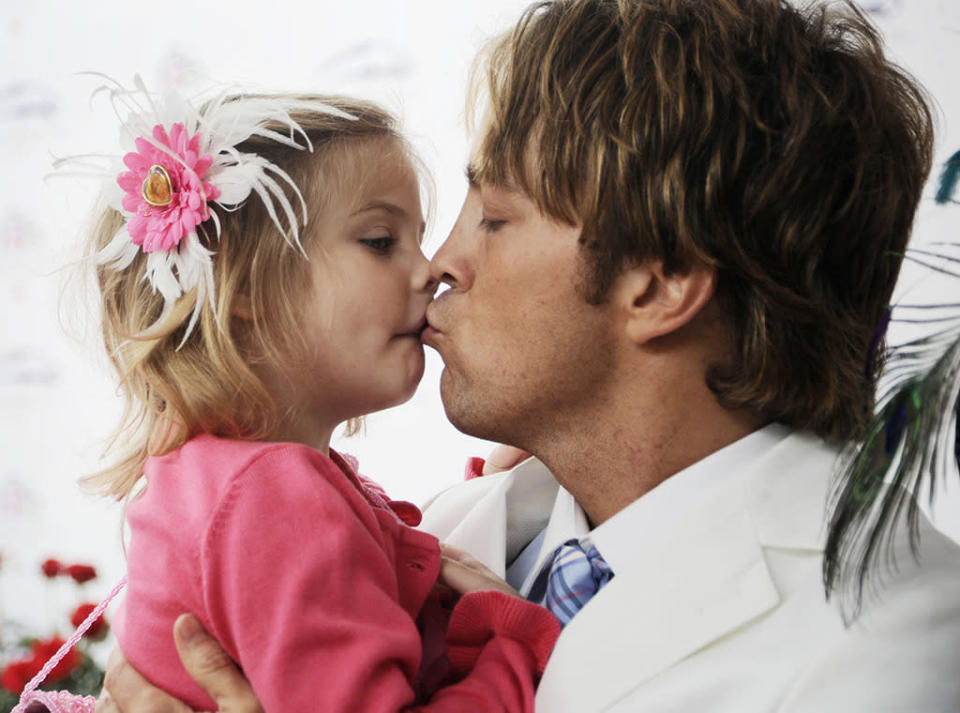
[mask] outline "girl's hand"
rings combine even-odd
[[[459,595],[474,591],[496,590],[518,598],[522,598],[518,592],[484,565],[466,552],[441,543],[442,563],[439,579],[440,584],[444,585]]]
[[[501,444],[494,448],[486,458],[484,462],[482,474],[487,475],[492,474],[511,469],[526,459],[530,457],[530,453],[522,449],[507,445]]]

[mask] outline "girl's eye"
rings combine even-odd
[[[360,242],[365,245],[378,254],[386,255],[390,253],[397,242],[395,238],[391,236],[383,236],[381,237],[369,238],[361,239]]]
[[[499,220],[489,220],[485,217],[480,220],[480,228],[488,232],[495,232],[501,228],[505,223],[507,221]]]

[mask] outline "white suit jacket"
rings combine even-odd
[[[612,581],[566,626],[550,659],[536,696],[540,713],[590,713],[594,711],[776,713],[960,713],[960,547],[922,520],[920,565],[911,558],[903,527],[896,545],[897,571],[888,572],[878,598],[867,600],[863,615],[847,629],[834,602],[826,603],[821,574],[826,500],[837,453],[816,438],[782,429],[782,439],[759,460],[743,464],[745,475],[720,493],[695,521],[673,522],[656,541],[636,542],[635,558],[629,567],[619,566]],[[468,550],[498,574],[546,524],[559,486],[547,469],[533,458],[511,471],[468,481],[443,492],[426,506],[422,527],[454,546]]]

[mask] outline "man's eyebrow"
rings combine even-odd
[[[375,210],[382,210],[406,219],[408,213],[402,206],[386,201],[372,201],[352,213],[351,217]]]

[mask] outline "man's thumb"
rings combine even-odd
[[[235,664],[215,639],[207,633],[193,614],[183,614],[174,623],[174,641],[181,660],[188,673],[212,698],[221,712],[238,713],[263,713],[262,709],[246,679],[242,675]]]

